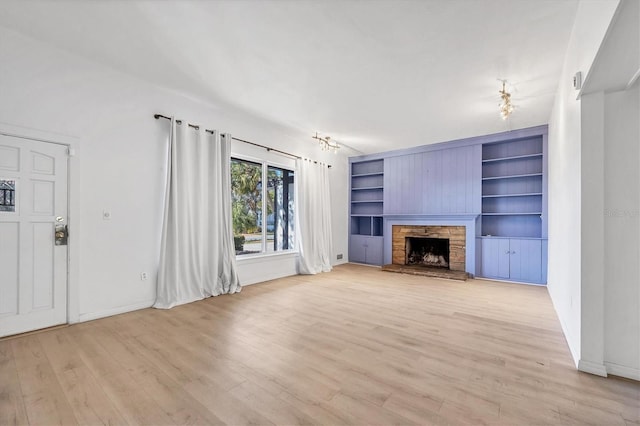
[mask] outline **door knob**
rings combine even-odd
[[[60,224],[55,226],[54,241],[56,246],[66,246],[68,243],[68,227],[65,225]]]

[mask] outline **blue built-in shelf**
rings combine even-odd
[[[530,158],[541,158],[543,154],[541,153],[535,153],[533,154],[519,155],[513,156],[501,157],[497,158],[483,159],[482,162],[485,163],[514,160]]]
[[[542,136],[483,145],[482,177],[482,216],[487,219],[482,222],[482,234],[488,234],[505,237],[538,237],[542,235],[542,221],[534,216],[542,216],[544,209],[544,175],[543,139]]]
[[[350,189],[350,216],[349,261],[353,262],[382,265],[383,231],[383,213],[384,160],[377,159],[367,161],[351,162]]]
[[[541,173],[530,173],[526,174],[522,174],[508,175],[499,176],[483,177],[482,180],[485,181],[489,180],[510,179],[518,178],[535,177],[541,177],[544,175]]]
[[[482,155],[482,210],[479,248],[481,255],[479,276],[535,283],[546,283],[546,221],[544,213],[546,209],[545,146],[545,133],[531,137],[484,144]]]
[[[369,190],[376,190],[383,189],[383,186],[374,186],[376,187],[371,187],[351,188],[352,191]]]
[[[374,176],[381,176],[384,174],[381,172],[375,172],[373,173],[366,173],[356,174],[352,175],[352,177],[357,178],[361,177]]]
[[[492,213],[483,212],[482,215],[485,216],[523,216],[538,215],[542,215],[542,212],[504,212],[500,213],[490,212]]]
[[[540,192],[537,192],[533,193],[524,193],[516,194],[488,195],[484,195],[481,197],[486,198],[494,198],[515,197],[521,197],[536,196],[540,196],[544,195]]]

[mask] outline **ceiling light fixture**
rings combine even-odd
[[[318,140],[322,150],[325,151],[329,151],[333,150],[334,153],[337,153],[337,151],[340,147],[337,142],[333,142],[329,136],[323,137],[319,136],[317,132],[316,133],[312,138]]]
[[[502,81],[502,90],[499,91],[500,96],[502,101],[499,105],[500,114],[503,120],[506,120],[513,111],[515,107],[511,103],[511,94],[506,91],[506,80],[499,80]]]

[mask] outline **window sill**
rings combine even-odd
[[[299,253],[297,250],[288,250],[286,251],[274,252],[266,253],[252,254],[248,254],[236,256],[236,263],[242,263],[247,262],[253,260],[258,260],[266,258],[279,257],[284,257],[282,258],[291,257],[297,257]]]

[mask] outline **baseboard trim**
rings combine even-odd
[[[607,369],[604,364],[600,364],[589,361],[583,360],[581,359],[578,364],[578,370],[595,375],[601,376],[603,377],[607,377]]]
[[[613,363],[605,362],[607,373],[613,375],[633,380],[640,381],[640,369],[633,368],[620,365]]]
[[[556,301],[553,296],[553,292],[547,284],[547,292],[551,300],[554,310],[559,321],[563,332],[564,338],[574,362],[575,367],[579,369],[579,344],[576,349],[572,345],[569,338],[571,335],[568,327],[556,306]]]
[[[362,266],[364,266],[376,268],[382,269],[380,265],[375,265],[371,264],[361,263],[353,261],[350,261],[346,263]]]
[[[0,342],[33,335],[37,334],[56,330],[68,327],[70,325],[66,323],[62,324],[44,328],[26,332],[17,334],[9,335],[0,338]]]
[[[98,319],[116,315],[134,311],[151,307],[154,304],[155,300],[146,301],[124,306],[90,313],[80,314],[77,322],[84,322]]]

